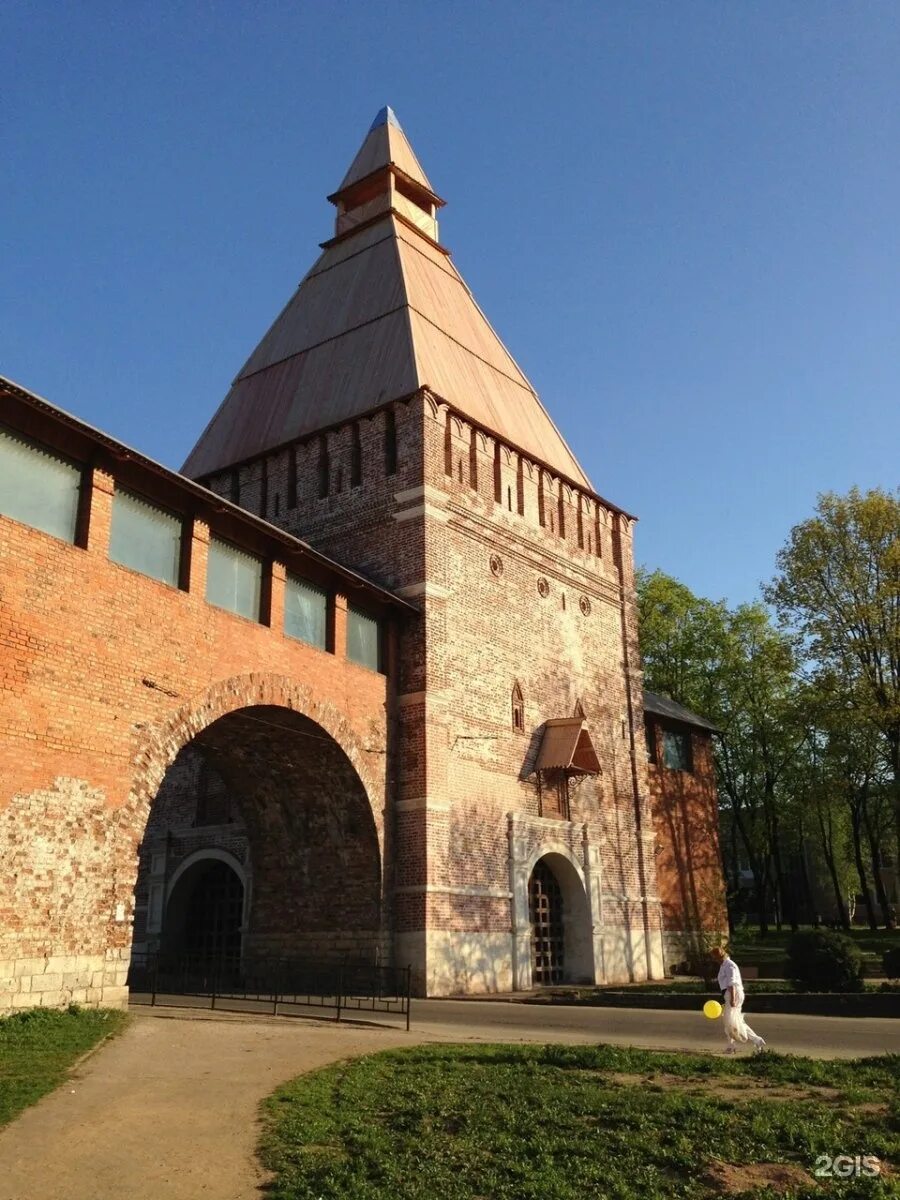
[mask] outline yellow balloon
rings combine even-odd
[[[717,1001],[712,999],[705,1002],[703,1009],[704,1015],[709,1019],[714,1020],[720,1017],[722,1013],[722,1005]]]

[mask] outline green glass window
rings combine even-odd
[[[663,730],[663,761],[666,768],[675,770],[692,771],[691,741],[690,734],[682,731]]]
[[[209,546],[207,575],[206,598],[209,603],[256,621],[260,619],[262,564],[259,559],[213,537]]]
[[[288,575],[285,593],[285,618],[284,631],[289,636],[301,640],[327,650],[327,631],[328,597],[325,591],[307,582]]]
[[[351,605],[348,609],[347,624],[347,657],[352,661],[376,671],[380,670],[381,662],[379,621]]]
[[[180,560],[182,524],[180,518],[126,491],[117,489],[113,499],[109,557],[113,561],[174,586],[178,585]]]
[[[40,446],[0,428],[0,513],[71,543],[75,541],[81,478],[81,469]]]

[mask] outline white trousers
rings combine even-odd
[[[728,1047],[733,1048],[736,1042],[745,1043],[749,1042],[756,1046],[764,1044],[764,1040],[749,1027],[744,1019],[742,1010],[744,999],[744,992],[742,988],[734,987],[736,1004],[731,1004],[731,990],[726,991],[723,1014],[724,1028]]]

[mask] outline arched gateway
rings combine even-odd
[[[591,919],[583,878],[566,853],[551,850],[536,859],[528,877],[528,914],[530,926],[530,962],[532,986],[543,986],[571,982],[591,982],[594,973]]]
[[[322,724],[296,709],[274,704],[251,704],[219,716],[180,746],[151,802],[139,845],[134,901],[133,965],[139,967],[150,957],[234,964],[243,960],[349,957],[370,960],[384,953],[381,854],[380,837],[367,791],[346,750]]]
[[[244,928],[245,888],[242,870],[213,851],[200,851],[195,854],[167,887],[160,942],[161,953],[173,956],[185,955],[203,962],[227,962],[240,961]]]

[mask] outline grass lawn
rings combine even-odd
[[[900,1187],[900,1056],[833,1062],[774,1055],[728,1059],[601,1046],[556,1046],[433,1046],[375,1054],[304,1076],[278,1090],[266,1103],[261,1157],[275,1176],[266,1193],[275,1200],[666,1200],[735,1195],[814,1197],[898,1197]],[[814,1180],[818,1155],[876,1155],[889,1164],[878,1177]]]
[[[72,1063],[107,1035],[121,1030],[128,1018],[124,1012],[108,1010],[73,1010],[32,1009],[0,1019],[0,1126],[4,1125],[64,1080]]]

